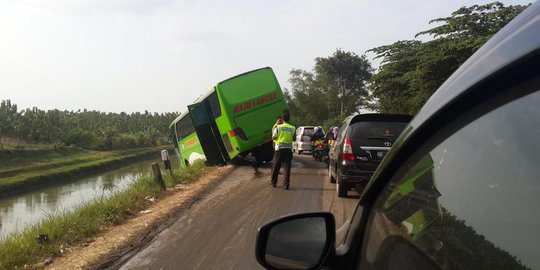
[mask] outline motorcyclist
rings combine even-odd
[[[322,130],[322,127],[318,126],[319,127],[315,127],[313,134],[309,140],[311,141],[311,153],[313,153],[313,151],[315,148],[315,142],[319,140],[324,140],[324,134]]]
[[[326,158],[329,154],[330,148],[334,143],[337,138],[337,135],[339,131],[339,128],[335,126],[330,128],[325,137],[325,144],[324,153],[323,153]]]
[[[325,137],[325,143],[332,145],[333,143],[337,138],[338,132],[339,132],[339,128],[335,126],[333,128],[332,126],[326,134]]]
[[[322,128],[323,127],[317,126],[314,130],[314,134],[311,136],[310,141],[313,142],[317,141],[318,140],[324,140],[324,134]]]
[[[319,141],[324,141],[325,136],[324,135],[322,127],[318,126],[314,128],[314,134],[312,135],[310,139],[311,143],[311,151],[312,155],[314,155],[314,151],[316,146],[316,142]]]
[[[329,143],[331,140],[335,140],[333,132],[332,132],[334,127],[331,127],[328,131],[325,136],[325,143]]]

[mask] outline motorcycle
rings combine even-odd
[[[324,151],[325,145],[323,140],[321,139],[320,139],[313,142],[314,147],[312,153],[312,155],[315,160],[322,161],[322,160],[324,156]]]

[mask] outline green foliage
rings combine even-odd
[[[117,148],[122,148],[124,149],[129,148],[133,148],[139,146],[139,141],[138,137],[134,134],[126,133],[124,133],[115,138],[115,144]]]
[[[296,69],[290,71],[291,78],[289,79],[292,89],[292,93],[287,92],[286,98],[288,98],[289,108],[293,116],[295,117],[297,125],[315,125],[320,121],[329,115],[328,109],[325,105],[325,99],[323,91],[318,86],[312,73]]]
[[[202,160],[196,160],[191,166],[180,169],[174,171],[172,176],[167,173],[163,174],[165,182],[167,186],[174,186],[178,184],[181,184],[193,181],[193,180],[197,179],[205,173],[207,168]]]
[[[16,104],[11,104],[11,100],[2,100],[0,104],[0,148],[4,147],[3,146],[3,142],[2,137],[3,134],[13,134],[14,128],[15,128],[13,123],[15,122],[18,114],[17,113],[17,108]]]
[[[80,128],[75,128],[75,129],[67,131],[66,134],[65,139],[63,140],[66,145],[76,145],[85,148],[90,149],[94,149],[98,146],[96,145],[97,141],[96,134],[88,130],[84,130]]]
[[[102,150],[109,149],[155,145],[168,136],[168,127],[171,121],[176,117],[178,113],[153,114],[146,112],[142,114],[137,112],[129,114],[123,113],[105,113],[97,111],[76,111],[40,110],[36,107],[18,112],[16,105],[9,100],[3,100],[0,104],[0,149],[4,146],[4,141],[8,141],[8,138],[35,144],[51,144],[58,143],[66,145],[74,145],[89,149],[98,149]],[[119,139],[122,143],[118,147],[115,145]],[[136,138],[136,142],[132,144],[132,137]]]
[[[357,112],[359,107],[365,105],[365,99],[368,95],[366,83],[372,76],[373,70],[365,55],[359,56],[352,52],[345,52],[339,49],[330,57],[324,58],[316,58],[315,70],[316,78],[320,88],[324,91],[329,107],[330,115],[333,116],[338,114],[342,116]]]
[[[429,35],[435,39],[425,42],[414,40],[399,41],[389,45],[382,46],[369,50],[376,54],[376,58],[382,58],[382,63],[378,71],[372,78],[371,83],[372,99],[377,102],[370,107],[381,112],[415,114],[442,83],[482,45],[506,24],[527,7],[525,6],[510,6],[506,7],[501,3],[496,2],[484,5],[475,5],[468,7],[463,7],[453,13],[448,17],[434,19],[430,23],[442,23],[439,26],[419,33],[417,35]]]
[[[345,121],[346,116],[342,115],[338,115],[336,116],[325,121],[324,121],[322,126],[326,133],[330,128],[335,126],[340,127],[343,123],[344,119]]]
[[[291,70],[289,81],[291,85],[291,90],[284,93],[287,100],[292,114],[297,119],[297,125],[320,125],[325,121],[338,115],[341,117],[358,112],[359,108],[365,104],[366,97],[368,96],[367,86],[367,82],[371,77],[373,70],[370,63],[364,55],[360,56],[352,52],[347,52],[337,49],[332,56],[326,57],[319,57],[315,59],[315,64],[314,71],[310,72],[297,69]]]

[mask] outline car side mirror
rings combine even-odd
[[[286,269],[320,269],[325,263],[331,254],[335,253],[335,222],[334,217],[331,213],[325,212],[308,213],[296,214],[282,217],[266,224],[259,228],[257,237],[256,248],[256,256],[259,263],[266,268],[275,270]]]

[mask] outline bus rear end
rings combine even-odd
[[[231,158],[239,154],[253,152],[258,161],[269,161],[272,159],[271,138],[271,131],[277,117],[283,115],[284,111],[288,108],[278,82],[271,68],[268,67],[241,74],[221,82],[216,86],[216,90],[223,108],[227,117],[228,123],[221,125],[220,130],[228,124],[229,131],[225,140],[230,140],[230,144],[233,148],[228,150]]]

